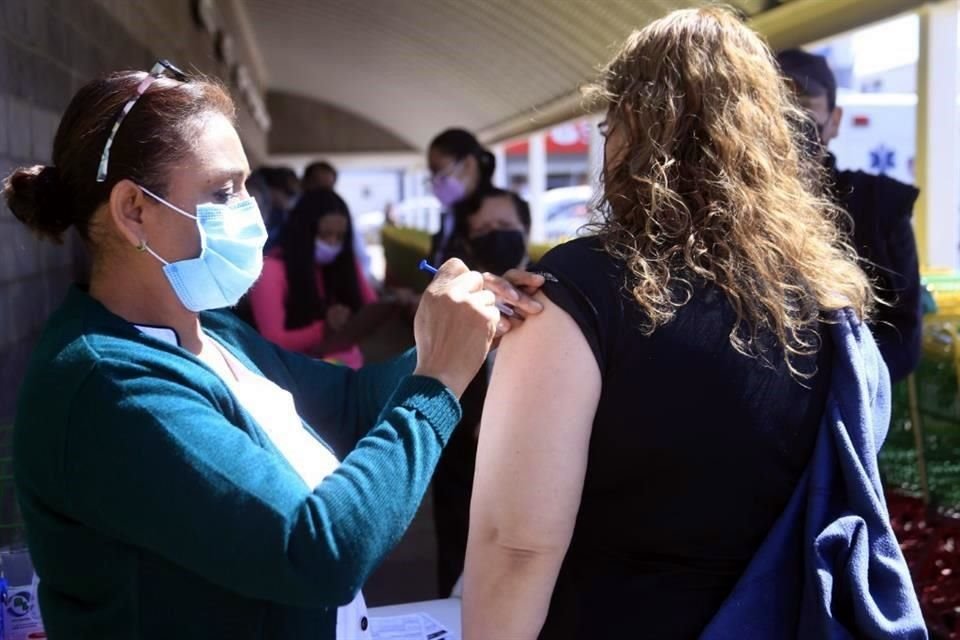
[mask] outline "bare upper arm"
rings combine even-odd
[[[483,413],[471,514],[471,536],[494,537],[500,545],[518,549],[566,551],[579,507],[592,425],[601,389],[601,376],[596,360],[577,323],[565,312],[540,293],[537,299],[544,304],[544,311],[504,338],[497,358]]]

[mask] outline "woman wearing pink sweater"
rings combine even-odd
[[[343,337],[353,318],[362,307],[376,301],[377,297],[360,270],[350,240],[353,232],[347,204],[334,191],[321,189],[306,192],[290,213],[277,248],[266,256],[261,277],[250,292],[250,305],[257,328],[264,337],[285,349],[359,368],[363,363],[363,357],[357,344],[344,344]]]

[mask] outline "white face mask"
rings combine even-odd
[[[317,239],[315,242],[315,260],[318,265],[325,266],[334,262],[341,252],[343,248],[343,244],[331,244],[327,243],[322,240]]]

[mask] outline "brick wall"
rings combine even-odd
[[[52,143],[60,115],[77,89],[100,72],[124,68],[147,69],[159,57],[167,57],[182,67],[226,78],[227,70],[214,59],[211,37],[193,25],[190,0],[0,0],[0,176],[6,176],[16,166],[50,162]],[[47,316],[58,305],[70,283],[85,276],[84,250],[77,238],[71,236],[62,247],[38,240],[12,216],[5,206],[0,204],[0,546],[19,539],[18,520],[9,485],[9,433],[3,427],[13,420],[16,395],[29,354]],[[266,155],[266,135],[255,126],[249,113],[241,108],[238,124],[252,163]],[[219,3],[227,25],[236,25],[232,2]],[[236,37],[239,59],[249,65],[249,54]]]

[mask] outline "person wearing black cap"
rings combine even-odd
[[[830,176],[836,200],[851,216],[853,224],[851,241],[859,253],[863,267],[875,282],[878,295],[886,304],[879,305],[871,328],[888,368],[892,382],[902,380],[917,367],[920,356],[922,331],[920,278],[916,245],[911,219],[913,206],[919,194],[916,188],[883,175],[874,175],[859,171],[837,170],[835,156],[827,151],[828,143],[838,136],[843,110],[836,102],[837,86],[835,77],[824,57],[795,49],[782,52],[777,56],[783,74],[794,85],[801,103],[808,111],[817,130],[811,132],[811,152],[822,154],[823,163]]]

